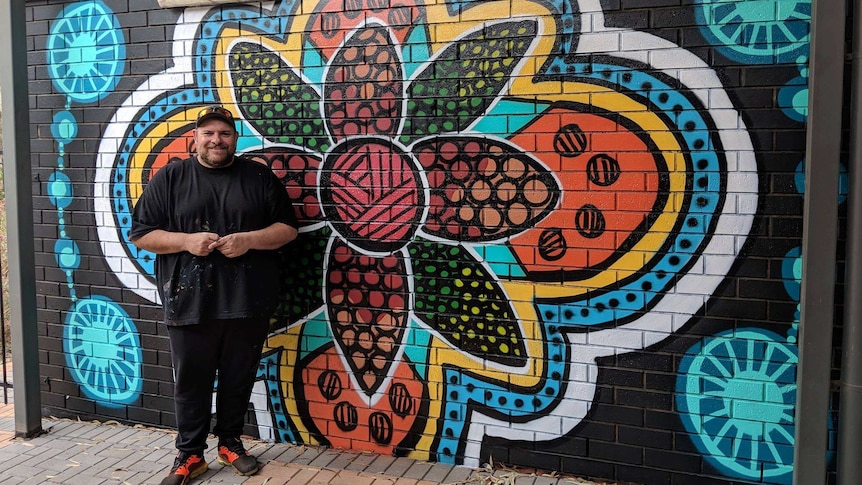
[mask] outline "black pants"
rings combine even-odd
[[[212,433],[221,438],[238,438],[242,433],[246,412],[260,361],[263,345],[268,332],[268,319],[264,318],[248,319],[213,320],[194,325],[168,326],[175,383],[174,393],[177,428],[176,449],[190,453],[202,453],[205,448],[211,420],[212,396],[217,372],[216,422]]]

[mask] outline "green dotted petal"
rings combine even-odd
[[[537,24],[534,20],[504,21],[490,25],[481,30],[459,39],[447,47],[425,70],[418,73],[412,80],[408,89],[408,124],[403,131],[404,140],[408,141],[435,134],[463,130],[484,114],[504,89],[517,63],[527,52],[537,33]]]
[[[430,242],[420,242],[409,245],[415,284],[415,313],[423,322],[436,331],[452,345],[466,352],[504,365],[519,366],[526,362],[526,349],[520,326],[514,317],[505,294],[485,268],[460,246],[451,246]]]
[[[252,124],[259,133],[271,141],[305,147],[313,151],[324,152],[328,143],[320,116],[320,95],[274,52],[268,51],[258,44],[248,43],[238,43],[233,49],[229,58],[229,69],[240,109],[245,120]]]

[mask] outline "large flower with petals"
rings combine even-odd
[[[476,357],[505,366],[523,366],[527,359],[523,334],[504,291],[462,243],[502,240],[517,234],[546,216],[559,200],[559,184],[542,163],[505,139],[469,134],[469,130],[506,88],[511,74],[536,38],[537,22],[527,18],[490,23],[455,40],[407,78],[400,44],[390,26],[372,21],[357,26],[328,59],[321,91],[301,80],[294,70],[283,70],[281,78],[294,77],[276,88],[279,101],[322,113],[322,123],[299,118],[294,124],[266,118],[268,92],[247,79],[239,55],[233,73],[240,109],[254,127],[280,141],[302,141],[303,151],[284,145],[247,154],[267,162],[282,180],[298,206],[304,231],[322,227],[331,235],[322,268],[323,300],[337,355],[367,401],[384,391],[390,394],[387,413],[405,414],[396,403],[418,401],[417,390],[398,378],[411,315],[452,346]],[[309,379],[320,389],[341,389],[343,376],[333,375],[331,362]],[[344,431],[357,419],[356,410],[334,407],[332,411]],[[377,441],[388,439],[386,416],[377,414],[380,432],[371,432]],[[403,399],[392,398],[393,388]],[[415,412],[418,405],[405,406]]]

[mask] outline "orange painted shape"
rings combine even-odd
[[[569,271],[574,272],[608,264],[624,250],[621,246],[634,243],[636,229],[644,229],[645,221],[652,212],[660,210],[659,177],[666,170],[661,164],[659,154],[653,155],[642,137],[607,117],[555,107],[510,139],[515,145],[542,147],[533,152],[559,179],[562,192],[560,204],[549,216],[533,227],[510,240],[515,255],[528,273]]]
[[[152,158],[148,159],[148,166],[143,168],[149,171],[149,176],[145,176],[145,182],[149,182],[158,170],[172,161],[178,159],[185,159],[189,157],[193,148],[194,140],[193,129],[185,133],[172,138],[171,141],[161,147]]]
[[[414,427],[422,400],[427,398],[426,389],[419,377],[405,360],[395,364],[393,377],[384,388],[377,391],[383,397],[370,406],[352,385],[349,372],[345,368],[334,347],[330,347],[326,352],[313,359],[301,372],[301,385],[304,391],[306,408],[300,415],[307,415],[312,422],[310,428],[316,428],[331,447],[391,455]],[[355,422],[355,427],[346,430],[345,422]],[[375,440],[374,436],[388,438],[384,441]]]

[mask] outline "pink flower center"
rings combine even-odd
[[[387,140],[350,139],[337,146],[327,155],[323,166],[320,186],[323,205],[326,215],[333,227],[344,239],[361,248],[371,251],[388,253],[399,249],[412,239],[421,221],[422,211],[425,204],[423,185],[412,156]]]

